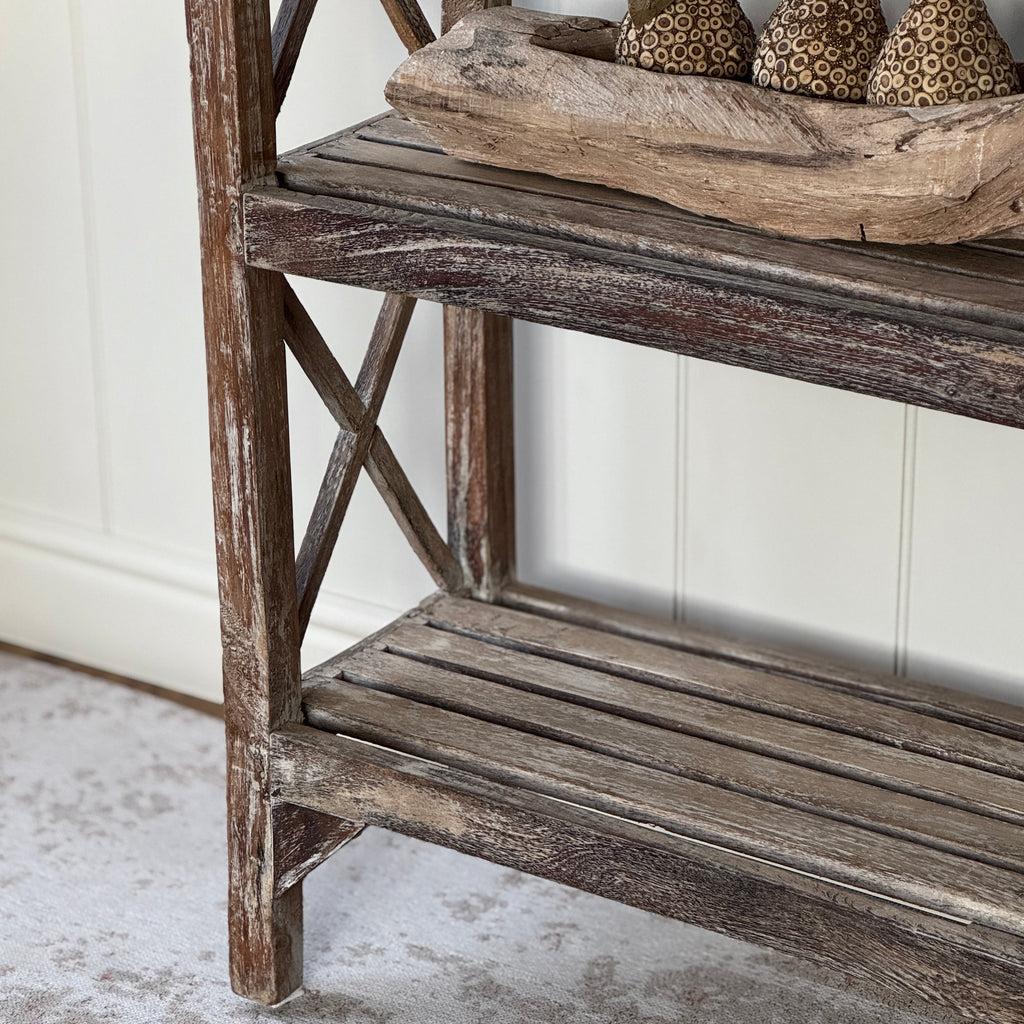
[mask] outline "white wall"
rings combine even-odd
[[[218,648],[186,45],[181,0],[128,4],[105,0],[0,0],[0,132],[7,154],[0,238],[0,638],[208,697],[218,695]],[[780,637],[876,666],[1024,700],[1024,434],[524,323],[516,328],[520,569],[524,578],[750,636]],[[322,0],[280,126],[282,149],[328,133],[380,110],[383,80],[402,54],[377,3]],[[306,661],[318,660],[417,601],[431,586],[366,482],[359,488],[307,642]],[[382,423],[436,521],[444,522],[439,316],[436,307],[419,307]],[[354,373],[377,305],[372,293],[299,281],[296,286],[345,365]],[[294,373],[293,449],[298,522],[308,514],[334,431],[307,384]],[[990,0],[989,9],[1019,55],[1024,55],[1024,16],[1011,0]],[[618,16],[620,0],[561,0],[556,9]],[[746,0],[755,23],[769,13],[773,0]],[[436,24],[438,0],[425,7]]]

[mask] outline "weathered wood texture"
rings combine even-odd
[[[688,654],[642,641],[465,599],[438,598],[353,654],[343,655],[307,675],[303,704],[308,723],[605,812],[636,820],[939,913],[1024,935],[1024,862],[1019,854],[1024,825],[1024,743],[899,709],[885,708],[884,725],[874,724],[883,708],[871,698],[842,695],[818,685]]]
[[[967,243],[955,246],[898,246],[858,242],[786,239],[698,216],[656,200],[606,187],[465,162],[448,157],[419,127],[392,111],[280,157],[279,173],[282,184],[293,184],[298,191],[368,199],[424,212],[441,212],[485,223],[503,224],[616,249],[680,259],[776,281],[801,283],[827,294],[838,292],[917,308],[918,301],[934,296],[935,311],[956,318],[980,305],[1000,305],[994,282],[1020,283],[1024,274],[1007,256],[1022,254],[1024,244],[1010,240]],[[975,276],[983,288],[975,298],[964,288],[958,294],[950,279],[951,272]],[[363,192],[367,181],[360,168],[365,163],[379,179],[376,192]],[[332,169],[328,162],[347,164]]]
[[[231,982],[236,992],[265,1003],[278,1003],[300,985],[302,943],[301,886],[278,892],[270,801],[269,733],[300,716],[299,641],[294,568],[280,276],[248,267],[243,260],[241,189],[272,177],[275,165],[274,100],[267,4],[242,0],[188,0],[186,7],[191,49],[196,162],[199,186],[218,573],[221,604],[228,773],[229,922]]]
[[[462,569],[434,525],[379,427],[374,426],[365,464],[368,473],[410,545],[437,584],[452,592],[462,590]],[[285,339],[298,362],[343,432],[354,432],[367,414],[364,404],[290,286],[285,282]]]
[[[544,740],[529,739],[529,752],[559,765],[562,759],[594,765],[593,781],[600,786],[620,785],[619,769],[609,758],[663,771],[703,784],[693,788],[696,800],[714,802],[703,786],[710,785],[897,837],[1013,871],[1024,871],[1020,825],[990,819],[976,802],[971,812],[939,802],[897,775],[892,782],[909,790],[880,793],[877,786],[889,790],[889,779],[876,779],[877,787],[845,776],[866,746],[845,746],[834,755],[815,758],[818,768],[810,770],[783,745],[748,746],[749,714],[731,731],[732,708],[700,709],[700,702],[657,693],[630,680],[570,667],[516,652],[480,653],[481,644],[430,630],[410,628],[386,639],[386,650],[366,650],[345,661],[343,679],[496,725],[511,724],[521,732],[587,750],[601,756],[566,754]],[[801,814],[781,822],[783,836],[794,825],[809,832],[802,855],[826,857],[838,841],[830,823],[812,822]],[[306,696],[313,722],[353,692],[335,681],[322,693],[313,688]],[[510,772],[503,730],[480,729],[479,737]],[[978,790],[985,780],[961,771],[954,799]],[[366,728],[374,728],[376,709],[362,707],[361,694],[354,696],[354,713]],[[424,711],[424,726],[449,719],[447,715]],[[386,728],[409,730],[399,715]],[[900,757],[891,759],[896,773],[903,767]],[[640,772],[627,785],[653,776]],[[872,871],[885,859],[874,857]],[[621,688],[620,704],[612,695]],[[814,730],[800,730],[812,739]],[[635,700],[626,713],[620,708]],[[709,719],[719,727],[706,728]]]
[[[272,809],[274,839],[275,895],[282,895],[303,880],[307,874],[362,832],[364,825],[288,803],[275,803]]]
[[[1021,286],[1003,282],[1001,302],[980,276],[968,282],[986,297],[980,305],[960,300],[964,318],[938,313],[928,291],[901,290],[902,267],[880,258],[874,268],[877,284],[861,290],[848,278],[830,295],[793,277],[783,284],[760,277],[740,255],[728,270],[664,258],[436,213],[425,213],[325,195],[301,195],[288,188],[253,189],[246,197],[246,247],[250,263],[300,275],[416,294],[423,298],[484,309],[812,382],[1015,426],[1024,426],[1024,335],[1020,330]],[[567,232],[577,222],[577,204],[563,204]],[[1019,257],[1011,253],[1002,262],[1008,275],[1016,275]]]
[[[416,0],[381,0],[384,8],[389,17],[396,32],[410,54],[422,47],[434,41],[436,37]]]
[[[272,56],[274,73],[275,113],[279,113],[285,99],[310,22],[318,0],[282,0],[275,19],[272,34]]]
[[[300,630],[305,631],[359,475],[368,456],[375,433],[376,423],[415,305],[415,299],[405,295],[387,294],[378,317],[364,362],[355,386],[355,392],[362,410],[353,424],[351,429],[342,429],[337,437],[296,562]]]
[[[614,61],[617,40],[620,33],[621,23],[590,17],[569,17],[558,21],[549,21],[539,26],[530,41],[533,45],[604,62]]]
[[[478,597],[491,597],[514,576],[515,537],[512,320],[486,312],[448,306],[444,312],[448,523],[449,541],[461,565],[465,581]],[[469,13],[504,4],[506,0],[442,0],[442,31],[446,32]]]
[[[284,795],[330,813],[354,817],[646,909],[812,959],[844,977],[948,1008],[979,1024],[1017,1024],[1024,1013],[1024,949],[1019,938],[977,923],[968,929],[953,920],[890,901],[660,829],[441,764],[310,729],[290,727],[275,736],[275,764]]]
[[[509,0],[442,0],[442,16],[441,27],[442,33],[446,33],[467,15],[483,10],[508,4]]]
[[[879,715],[888,714],[887,707],[899,707],[926,713],[932,717],[1018,740],[1024,740],[1024,708],[976,695],[966,696],[965,691],[852,668],[798,652],[745,644],[685,625],[632,612],[517,582],[503,589],[499,602],[508,607],[536,613],[543,617],[647,641],[676,650],[707,656],[726,663],[753,667],[774,674],[812,681],[838,691],[864,695],[884,706]]]
[[[1024,180],[1016,156],[1017,141],[1024,129],[1024,95],[921,110],[824,101],[760,88],[750,84],[693,76],[662,75],[536,46],[530,39],[557,16],[518,8],[504,8],[467,17],[439,42],[416,53],[394,73],[385,92],[390,103],[428,128],[449,153],[464,159],[604,184],[663,199],[688,210],[795,237],[863,239],[892,242],[954,242],[1024,227]]]
[[[515,572],[515,533],[512,362],[512,327],[509,318],[450,306],[444,310],[445,336],[445,374],[449,542],[461,566],[466,582],[479,597],[493,597]]]
[[[808,681],[789,677],[786,664],[754,668],[724,660],[716,653],[693,654],[686,650],[509,609],[484,606],[457,600],[440,600],[430,605],[428,621],[441,631],[478,634],[515,651],[616,675],[616,681],[628,677],[664,690],[678,691],[676,708],[683,717],[700,715],[701,700],[690,702],[682,693],[712,700],[717,711],[728,705],[728,734],[740,733],[740,721],[762,722],[763,741],[749,739],[745,745],[772,749],[787,743],[787,737],[812,736],[805,755],[827,765],[832,759],[851,756],[865,775],[874,773],[867,765],[877,763],[876,780],[895,788],[902,773],[896,762],[903,762],[923,787],[941,791],[939,779],[978,778],[953,766],[935,765],[933,757],[1024,780],[1024,740],[990,733],[978,716],[972,728],[947,721],[933,714],[930,685],[910,683],[918,692],[914,707],[902,708],[886,696],[870,692],[839,692],[825,666]],[[1024,823],[1024,792],[1016,782],[1000,792],[1001,779],[986,776],[982,799],[1002,802],[985,811]],[[979,698],[978,703],[994,712],[1006,708],[1006,722],[1019,718],[1022,709]],[[965,717],[971,713],[976,698],[960,695]],[[904,688],[904,680],[892,678],[890,689],[898,695]],[[821,728],[839,733],[822,742]],[[786,720],[814,727],[788,729]],[[910,764],[924,771],[919,776]]]

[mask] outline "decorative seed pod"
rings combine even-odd
[[[867,99],[871,104],[921,107],[1010,95],[1021,91],[1021,80],[1008,46],[992,22],[983,0],[915,0],[889,36],[869,79]]]
[[[638,29],[628,12],[622,23],[616,49],[616,62],[666,73],[736,79],[748,78],[755,44],[754,28],[736,0],[721,0],[709,3],[696,0],[674,0]]]
[[[884,44],[888,31],[880,0],[783,0],[764,25],[753,63],[753,82],[761,86],[810,96],[856,102],[864,100],[869,72]]]

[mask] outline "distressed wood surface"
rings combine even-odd
[[[644,344],[666,350],[1009,425],[1024,426],[1024,337],[1020,329],[911,309],[901,303],[823,295],[794,283],[777,283],[725,270],[713,269],[454,218],[278,188],[252,189],[246,196],[246,250],[250,264],[312,277],[405,292],[438,301],[515,314],[522,318]]]
[[[299,883],[313,870],[363,831],[365,825],[287,803],[275,803],[272,809],[274,839],[275,895],[280,896]]]
[[[448,591],[462,590],[462,571],[453,554],[441,537],[379,427],[375,426],[364,466],[413,550],[436,583]],[[367,413],[362,401],[287,281],[284,286],[285,296],[285,338],[297,361],[342,430],[352,433]]]
[[[1012,778],[989,780],[992,813],[1012,816],[1024,825],[1024,788],[1018,780],[1024,779],[1024,742],[931,717],[927,709],[911,710],[881,704],[864,696],[838,692],[829,686],[824,671],[819,684],[676,649],[510,609],[489,607],[463,600],[442,598],[428,605],[424,619],[436,628],[496,644],[510,651],[531,654],[671,690],[754,712],[753,722],[770,715],[776,743],[806,734],[804,729],[789,730],[787,723],[797,723],[844,733],[851,750],[880,751],[879,776],[900,777],[896,761],[930,766],[935,758]],[[974,772],[961,773],[951,765],[946,778],[974,778]],[[808,744],[809,752],[823,745],[819,739]],[[835,748],[821,751],[825,759],[839,751]],[[965,695],[963,703],[969,707],[973,698]],[[770,729],[765,742],[772,743]]]
[[[311,19],[318,0],[282,0],[272,29],[272,56],[274,73],[275,115],[279,113],[285,99]]]
[[[436,37],[420,7],[417,0],[380,0],[396,32],[410,54],[434,41]]]
[[[367,458],[377,421],[415,304],[413,297],[391,293],[387,295],[377,320],[355,388],[363,412],[351,430],[340,430],[296,560],[299,627],[303,632],[307,625],[359,475]]]
[[[922,712],[932,717],[1018,740],[1024,740],[1024,708],[956,689],[853,668],[796,651],[775,649],[743,643],[686,625],[631,612],[516,581],[501,592],[500,604],[548,618],[631,637],[713,658],[727,663],[745,665],[777,674],[817,682],[829,689],[857,694],[880,702],[877,717],[885,717],[889,706]]]
[[[447,504],[449,541],[461,567],[466,584],[478,597],[491,597],[513,578],[515,566],[515,528],[512,319],[484,311],[448,306],[444,312]],[[507,0],[442,0],[442,32],[448,32],[461,18],[476,11],[503,5]]]
[[[449,542],[460,564],[467,583],[478,597],[493,597],[513,575],[515,563],[515,525],[512,360],[512,324],[508,318],[450,306],[444,310],[445,340],[445,384]]]
[[[290,727],[275,736],[275,765],[284,795],[330,813],[354,817],[646,909],[810,959],[846,977],[952,1010],[981,1024],[1017,1024],[1024,1014],[1024,951],[1018,938],[976,924],[968,929],[952,921],[679,836],[474,776],[459,769],[430,763],[308,728]]]
[[[509,0],[442,0],[442,20],[441,25],[442,33],[447,33],[463,18],[469,14],[483,10],[507,4]]]
[[[491,657],[442,632],[405,620],[354,655],[340,657],[307,675],[303,699],[308,724],[603,811],[643,822],[936,911],[1024,934],[1024,879],[1015,850],[1023,834],[1019,818],[1024,785],[993,774],[852,737],[835,727],[810,727],[713,701],[702,703],[668,690],[664,678],[641,686],[603,650],[594,652],[604,669],[579,670],[563,652],[552,651],[545,660],[498,648]],[[798,771],[778,761],[802,762],[787,745],[786,734],[795,732],[814,761],[815,772]],[[501,612],[479,602],[440,599],[439,604],[464,606],[463,632],[480,632],[470,612]],[[875,786],[875,800],[887,806],[871,811],[870,786],[849,786],[845,779],[858,778]],[[498,627],[489,632],[494,648],[508,643],[507,632]],[[667,652],[649,644],[655,662]],[[687,731],[714,743],[691,743]],[[680,681],[693,677],[683,664]]]
[[[761,89],[749,84],[701,77],[660,75],[536,46],[530,41],[542,26],[565,19],[540,12],[505,8],[469,16],[438,42],[414,55],[393,74],[386,91],[388,102],[426,127],[448,152],[460,158],[609,185],[662,199],[694,212],[796,237],[861,239],[899,243],[954,242],[1024,228],[1024,181],[1016,157],[1017,141],[1024,129],[1024,96],[920,110],[839,103]]]
[[[862,783],[833,772],[845,766],[815,770],[784,760],[785,751],[756,752],[736,745],[742,738],[729,730],[731,709],[720,708],[722,727],[703,734],[699,715],[689,716],[686,701],[677,706],[675,696],[610,675],[594,680],[591,672],[543,659],[478,650],[479,644],[447,634],[416,629],[389,635],[380,650],[366,650],[344,661],[343,679],[494,724],[507,724],[528,735],[538,735],[619,759],[898,837],[1013,871],[1024,872],[1021,827],[920,797]],[[315,689],[306,699],[310,708],[318,702]]]
[[[1018,244],[1006,242],[949,246],[898,246],[782,239],[689,214],[660,202],[602,187],[458,161],[435,149],[418,126],[392,114],[283,157],[279,169],[280,181],[297,189],[505,226],[638,254],[655,256],[761,280],[800,285],[824,294],[877,301],[946,316],[1013,326],[1019,322],[1024,305],[1024,265]]]
[[[234,991],[264,1003],[278,1003],[301,985],[302,943],[301,885],[278,894],[270,800],[269,732],[300,717],[299,642],[294,563],[280,276],[248,267],[243,260],[241,194],[243,187],[272,177],[275,164],[274,102],[269,18],[266,4],[247,0],[186,0],[191,55],[193,112],[200,215],[218,573],[221,606],[227,763],[230,970]]]

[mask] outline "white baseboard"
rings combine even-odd
[[[0,640],[210,700],[221,700],[218,606],[214,562],[119,538],[78,526],[40,518],[15,509],[0,507]],[[341,595],[324,593],[319,601],[303,647],[304,668],[324,660],[391,620],[400,612]]]

